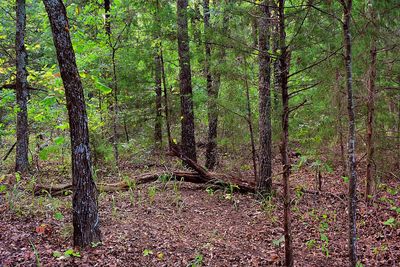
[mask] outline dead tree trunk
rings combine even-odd
[[[74,192],[73,197],[73,225],[74,229],[73,240],[75,246],[85,247],[89,245],[93,242],[99,242],[101,238],[97,200],[97,190],[92,175],[91,157],[90,155],[88,127],[86,109],[82,85],[76,63],[75,56],[69,33],[69,26],[65,7],[62,0],[43,0],[50,22],[61,75],[65,89],[67,110],[68,109],[71,143],[72,169],[72,175]]]
[[[180,71],[179,75],[180,85],[181,111],[181,143],[183,151],[189,158],[195,161],[197,160],[196,153],[195,131],[192,92],[191,72],[190,61],[188,25],[187,12],[188,0],[177,0],[177,32],[179,61]]]
[[[340,0],[343,7],[344,20],[343,23],[344,47],[345,59],[346,81],[348,104],[349,131],[348,144],[348,158],[349,180],[349,208],[348,206],[349,214],[349,254],[350,266],[356,266],[357,262],[357,251],[356,210],[357,200],[356,196],[357,180],[356,168],[355,145],[355,118],[353,94],[352,83],[352,65],[351,42],[350,24],[352,5],[352,0]]]
[[[288,82],[288,48],[286,45],[285,18],[284,11],[285,0],[279,0],[279,6],[278,10],[279,16],[279,26],[280,34],[279,43],[281,52],[280,59],[280,76],[282,100],[282,106],[283,110],[282,115],[282,127],[281,148],[281,153],[283,169],[283,184],[284,206],[284,225],[285,247],[285,266],[290,267],[294,266],[293,252],[292,245],[291,224],[290,201],[290,194],[289,179],[291,166],[289,157],[288,156],[289,128],[289,105]]]
[[[366,135],[367,157],[366,182],[365,200],[368,202],[369,200],[369,196],[373,193],[375,185],[374,172],[373,164],[374,150],[373,130],[374,126],[375,99],[375,92],[376,70],[377,50],[375,37],[373,32],[372,34],[371,39],[370,49],[370,53],[371,63],[369,70],[368,87],[367,116],[367,131]],[[372,0],[370,0],[370,14],[372,23],[375,23],[375,14],[373,5]]]
[[[259,158],[259,175],[257,183],[257,191],[262,194],[269,193],[271,192],[272,184],[272,141],[271,116],[271,104],[270,81],[271,74],[269,49],[270,47],[270,11],[268,5],[268,1],[264,1],[260,7],[261,11],[261,16],[259,19],[259,53],[259,136],[260,143]]]
[[[27,60],[27,54],[25,46],[26,18],[26,11],[25,0],[17,0],[16,11],[16,41],[15,45],[16,51],[16,66],[17,70],[16,81],[16,98],[18,107],[16,133],[17,140],[16,149],[16,156],[15,171],[22,173],[26,173],[29,169],[28,150],[29,141],[28,122],[27,107],[28,97],[27,72],[26,68]]]

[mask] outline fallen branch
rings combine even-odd
[[[3,158],[3,161],[5,161],[11,153],[15,147],[17,143],[15,142],[11,147]]]

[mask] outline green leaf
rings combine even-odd
[[[153,251],[148,249],[145,249],[143,252],[143,256],[147,256],[153,254]]]
[[[54,214],[54,218],[57,220],[62,220],[64,217],[62,213],[61,212],[57,212]]]
[[[52,254],[52,256],[56,258],[60,258],[62,255],[62,253],[58,251],[54,251]]]
[[[7,186],[5,185],[0,185],[0,193],[4,192],[7,188]]]
[[[62,136],[58,136],[60,137],[55,138],[54,143],[55,141],[55,144],[59,145],[64,144],[65,140],[66,139]]]
[[[391,217],[386,221],[382,223],[387,226],[393,226],[397,223],[396,222],[395,218]]]
[[[96,81],[96,87],[99,91],[100,89],[100,92],[106,95],[106,94],[110,94],[112,92],[112,88],[111,88],[104,84],[98,81]]]

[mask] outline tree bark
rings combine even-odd
[[[112,72],[113,96],[112,115],[113,137],[112,139],[113,143],[113,148],[115,163],[118,168],[119,164],[119,160],[118,139],[118,120],[119,116],[118,115],[119,111],[118,102],[118,85],[116,69],[116,63],[115,58],[116,54],[116,50],[115,46],[112,46],[111,41],[111,36],[109,36],[110,44],[112,51]]]
[[[204,25],[204,29],[205,55],[205,63],[206,85],[208,97],[208,139],[206,153],[206,168],[211,170],[215,168],[216,163],[217,159],[217,145],[216,141],[217,133],[218,118],[216,112],[217,107],[215,102],[217,97],[214,90],[210,64],[211,64],[211,45],[209,40],[210,36],[210,17],[209,0],[203,0]]]
[[[164,96],[164,107],[165,119],[167,131],[167,133],[169,148],[171,150],[172,143],[170,116],[169,110],[170,112],[169,106],[168,91],[167,87],[165,70],[163,53],[162,44],[160,41],[160,56],[162,75],[163,88]]]
[[[25,173],[29,170],[28,149],[29,141],[28,120],[27,109],[28,95],[27,72],[26,68],[27,60],[27,54],[25,46],[26,18],[26,9],[25,0],[17,0],[16,4],[16,41],[15,45],[16,49],[16,66],[17,70],[16,81],[16,95],[17,105],[19,109],[17,115],[16,138],[17,136],[15,172]]]
[[[279,0],[279,5],[278,9],[279,17],[279,42],[281,53],[279,60],[280,60],[280,80],[281,84],[282,106],[283,110],[282,115],[282,127],[281,148],[281,153],[283,169],[283,184],[284,206],[284,225],[285,247],[285,266],[290,267],[294,266],[293,251],[292,247],[291,224],[290,201],[290,194],[289,179],[291,166],[289,157],[288,156],[289,128],[289,112],[288,77],[289,73],[288,66],[288,48],[286,45],[285,18],[284,10],[285,0]]]
[[[344,18],[343,25],[344,45],[346,77],[346,81],[348,104],[349,131],[348,142],[348,158],[349,180],[349,208],[348,206],[349,214],[349,254],[350,266],[356,266],[357,262],[357,250],[356,211],[357,199],[356,195],[357,179],[356,168],[355,145],[355,118],[353,94],[352,83],[352,65],[351,42],[350,24],[352,5],[352,0],[342,0]]]
[[[264,1],[262,6],[260,4],[261,16],[259,19],[259,37],[258,41],[259,47],[259,136],[260,143],[259,158],[259,175],[257,183],[257,191],[263,195],[271,193],[272,183],[272,140],[271,117],[271,104],[270,81],[271,73],[269,49],[270,47],[270,11],[268,5],[270,1]]]
[[[370,54],[371,64],[369,69],[368,90],[367,113],[367,131],[366,136],[367,158],[366,181],[365,201],[369,203],[369,196],[373,194],[375,184],[373,163],[374,153],[374,147],[373,132],[374,124],[375,102],[375,91],[376,71],[377,50],[375,37],[373,32],[371,38],[370,50]],[[375,14],[373,5],[372,0],[370,0],[370,14],[372,23],[375,23]]]
[[[154,133],[155,147],[158,150],[160,150],[162,146],[162,72],[161,59],[159,54],[157,52],[157,54],[154,59],[155,63],[155,90],[156,94],[155,103],[156,113]]]
[[[340,80],[340,74],[339,69],[336,69],[335,80],[335,85],[336,101],[337,111],[336,116],[337,114],[336,124],[337,132],[339,136],[340,156],[340,163],[342,167],[342,176],[346,176],[347,164],[346,165],[345,152],[344,136],[343,121],[342,98]]]
[[[109,0],[104,0],[104,4],[105,18],[105,30],[107,34],[107,35],[111,35],[110,15],[111,3],[111,1]]]
[[[196,150],[194,116],[192,93],[190,58],[187,11],[188,1],[186,0],[177,0],[177,30],[178,48],[180,72],[179,74],[180,84],[181,114],[181,143],[183,151],[189,158],[195,161],[197,160],[196,154]]]
[[[251,106],[250,91],[248,80],[247,71],[247,60],[245,55],[244,58],[244,81],[246,96],[246,103],[247,115],[246,119],[248,124],[250,136],[252,155],[253,168],[254,176],[255,181],[258,181],[257,164],[257,154],[255,144],[254,132],[253,127],[253,122]]]
[[[66,102],[69,118],[71,145],[72,167],[72,176],[74,192],[73,197],[73,225],[74,229],[73,240],[75,246],[84,247],[89,245],[93,242],[99,242],[101,238],[97,200],[97,190],[92,175],[91,154],[90,156],[88,125],[83,89],[76,63],[75,56],[70,37],[68,20],[65,7],[62,0],[43,0],[50,22],[62,80],[65,88]]]

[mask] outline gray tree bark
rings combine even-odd
[[[92,175],[92,167],[89,143],[88,122],[82,84],[80,78],[76,63],[75,56],[70,37],[68,20],[65,7],[62,0],[43,0],[50,22],[62,80],[64,85],[69,119],[71,144],[72,168],[72,175],[74,192],[73,195],[73,223],[74,231],[73,236],[74,246],[84,247],[89,245],[93,242],[99,242],[101,238],[97,199],[98,193]]]
[[[17,136],[16,149],[16,156],[15,171],[22,173],[26,173],[29,169],[28,151],[29,139],[27,107],[28,97],[28,89],[27,78],[28,74],[26,69],[27,59],[27,54],[25,46],[26,20],[26,9],[25,0],[16,0],[16,40],[15,44],[16,50],[16,66],[17,70],[16,81],[16,95],[17,105],[19,109],[17,115],[16,138]]]
[[[357,261],[357,238],[356,221],[357,199],[356,195],[357,183],[355,148],[356,137],[355,136],[355,118],[353,94],[352,83],[352,62],[351,39],[350,25],[351,21],[352,4],[352,0],[341,0],[344,18],[343,24],[344,46],[346,77],[346,83],[347,91],[349,127],[348,146],[349,191],[349,208],[348,206],[349,214],[349,254],[350,266],[356,267]]]
[[[260,143],[259,154],[259,175],[257,183],[257,192],[261,194],[271,193],[272,183],[272,140],[271,117],[271,102],[270,81],[271,73],[269,49],[270,47],[270,18],[269,1],[262,1],[263,5],[260,5],[261,12],[259,20],[259,37],[258,41],[259,47],[259,139]]]

